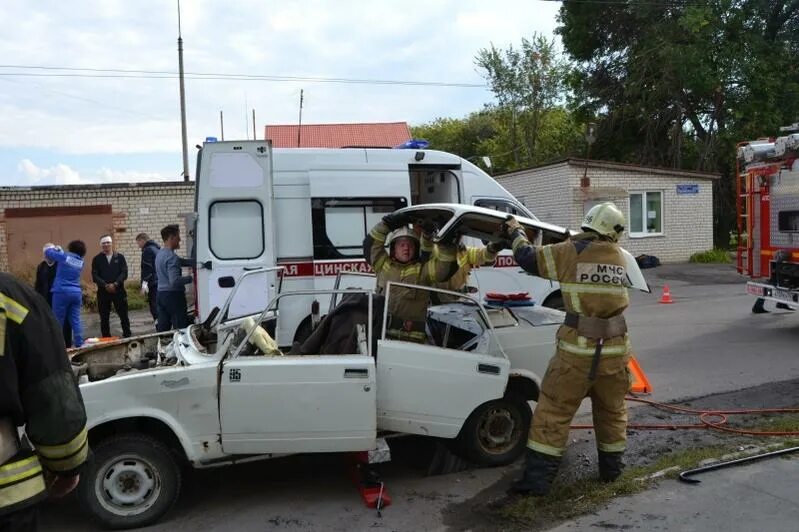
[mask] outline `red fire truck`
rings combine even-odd
[[[738,272],[751,278],[746,289],[749,294],[795,308],[799,307],[799,159],[799,123],[780,129],[781,136],[738,143],[737,152],[737,226],[738,232],[737,265]]]

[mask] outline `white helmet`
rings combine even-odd
[[[616,241],[623,232],[625,228],[625,219],[623,214],[617,206],[611,202],[606,202],[593,206],[585,216],[580,227],[584,230],[590,230],[602,235],[610,238]]]
[[[390,255],[393,259],[394,253],[394,243],[402,238],[408,238],[413,240],[416,247],[417,258],[420,251],[420,239],[413,229],[407,226],[403,226],[390,233],[387,238],[387,244],[390,248]]]

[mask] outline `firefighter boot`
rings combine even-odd
[[[599,478],[603,482],[613,482],[621,475],[624,465],[622,458],[624,452],[608,452],[598,451]]]
[[[560,462],[560,457],[552,456],[528,449],[526,459],[526,464],[524,469],[522,478],[512,483],[509,493],[516,494],[534,496],[545,496],[549,493],[550,487],[556,475]]]

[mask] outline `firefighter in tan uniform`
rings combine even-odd
[[[79,480],[79,474],[88,454],[88,446],[85,408],[65,351],[62,330],[49,308],[45,299],[7,273],[0,273],[0,531],[37,531],[37,505],[48,496],[63,496],[75,488]],[[18,430],[24,424],[27,438],[20,441]]]
[[[437,288],[458,292],[463,291],[469,279],[470,273],[474,268],[493,264],[498,253],[502,248],[501,244],[490,243],[484,247],[476,247],[466,246],[461,243],[457,248],[456,256],[457,270],[448,281],[434,285]],[[424,261],[433,256],[438,254],[438,246],[433,244],[432,240],[423,234],[421,242],[421,260]],[[442,302],[450,301],[455,298],[442,294],[432,294]]]
[[[512,485],[511,492],[540,496],[548,493],[567,443],[570,424],[583,399],[590,396],[597,443],[600,480],[608,482],[615,480],[623,469],[622,456],[626,446],[627,416],[624,398],[631,385],[626,367],[631,353],[623,312],[629,304],[624,258],[616,241],[624,229],[624,216],[614,204],[608,202],[593,207],[586,215],[581,226],[583,232],[563,242],[536,248],[531,245],[519,223],[511,216],[504,225],[505,234],[511,240],[515,259],[526,272],[560,282],[567,314],[564,323],[557,332],[557,348],[544,377],[528,440],[528,453],[523,478]]]
[[[419,252],[420,246],[419,238],[409,226],[410,218],[404,213],[386,215],[382,221],[375,225],[363,242],[365,256],[377,275],[377,294],[385,294],[387,282],[398,282],[417,285],[428,286],[447,281],[457,270],[455,259],[455,246],[440,243],[437,255],[422,263]],[[429,291],[393,286],[390,297],[387,336],[391,338],[422,343],[426,341],[425,324],[429,302]],[[384,247],[389,244],[389,253]]]

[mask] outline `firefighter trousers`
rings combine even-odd
[[[552,456],[561,456],[566,449],[570,424],[584,397],[591,397],[593,418],[598,450],[605,452],[624,452],[626,445],[626,434],[627,418],[625,397],[631,386],[631,377],[627,368],[629,356],[601,356],[595,380],[589,382],[588,375],[591,367],[592,357],[575,355],[558,349],[551,360],[543,380],[528,439],[528,448]]]

